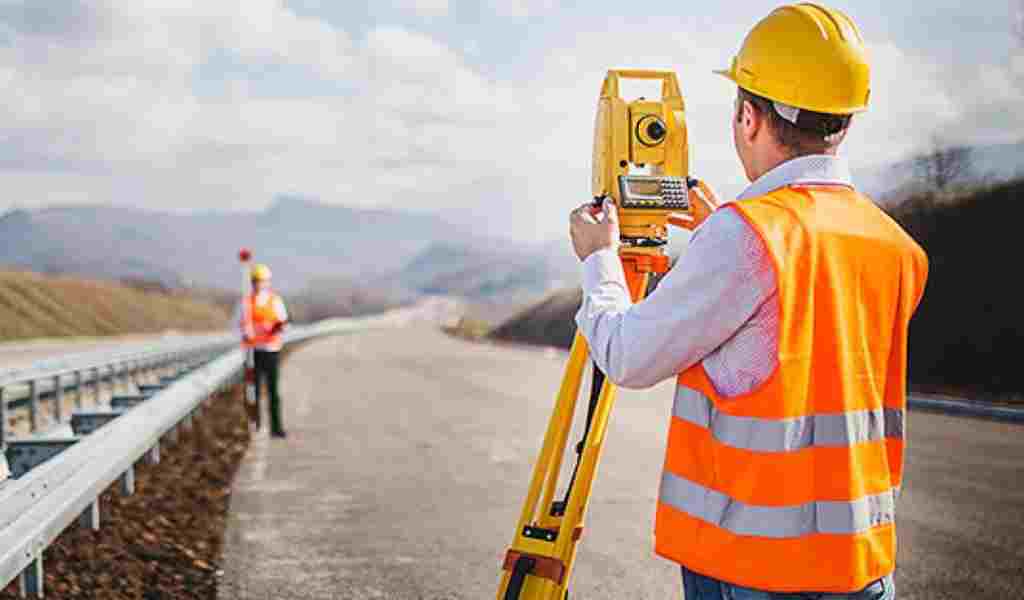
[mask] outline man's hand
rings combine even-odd
[[[609,197],[599,208],[590,202],[582,205],[570,213],[570,234],[575,252],[581,261],[585,260],[588,256],[597,251],[606,248],[617,248],[619,241],[619,226],[616,208],[613,201]]]

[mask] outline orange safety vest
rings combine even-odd
[[[853,592],[894,571],[896,548],[894,509],[902,479],[908,323],[922,295],[927,275],[927,255],[906,233],[867,198],[842,186],[789,186],[759,197],[732,204],[762,239],[774,264],[780,311],[776,370],[753,391],[732,398],[719,395],[700,363],[679,375],[656,518],[656,553],[702,574],[741,586],[777,592]]]
[[[273,327],[281,321],[275,309],[279,297],[271,292],[264,295],[264,300],[261,304],[257,302],[257,293],[250,294],[246,300],[245,308],[247,312],[242,314],[243,326],[250,340],[245,346],[251,348],[258,347],[273,350],[279,350],[283,344],[281,335],[277,333],[272,333]]]

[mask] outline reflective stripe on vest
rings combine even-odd
[[[928,265],[923,251],[888,217],[864,197],[844,186],[786,187],[765,196],[730,204],[760,236],[772,261],[778,287],[779,319],[776,371],[754,391],[735,397],[721,397],[700,363],[679,374],[656,519],[656,552],[694,571],[741,586],[776,592],[853,592],[892,572],[895,562],[895,502],[901,484],[905,430],[906,348],[908,324],[923,291]]]
[[[839,414],[822,414],[782,419],[768,419],[730,415],[718,412],[708,398],[695,390],[680,386],[676,389],[673,416],[710,430],[712,437],[723,444],[747,450],[765,452],[789,452],[813,446],[828,447],[848,446],[860,443],[879,440],[884,437],[902,440],[904,435],[903,410],[891,408],[853,411]]]
[[[704,521],[740,535],[774,538],[794,538],[818,533],[829,534],[852,534],[864,532],[876,526],[894,522],[895,495],[893,490],[847,502],[835,501],[814,501],[802,504],[778,507],[748,505],[671,473],[665,472],[662,479],[660,496],[664,503]]]

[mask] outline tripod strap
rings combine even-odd
[[[580,441],[576,447],[577,458],[570,481],[567,487],[564,498],[560,506],[563,512],[568,505],[569,499],[575,482],[592,421],[600,396],[601,390],[605,380],[605,375],[599,368],[596,363],[592,363],[593,373],[590,392],[590,396],[584,431]]]

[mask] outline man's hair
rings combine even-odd
[[[773,101],[750,92],[742,88],[738,88],[740,101],[737,109],[736,120],[742,117],[742,105],[744,101],[750,102],[753,107],[766,118],[770,129],[781,146],[794,157],[815,154],[827,153],[835,149],[843,139],[843,135],[848,128],[851,120],[851,115],[839,115],[823,113],[783,106],[783,108],[796,112],[795,122],[791,122],[779,112]]]

